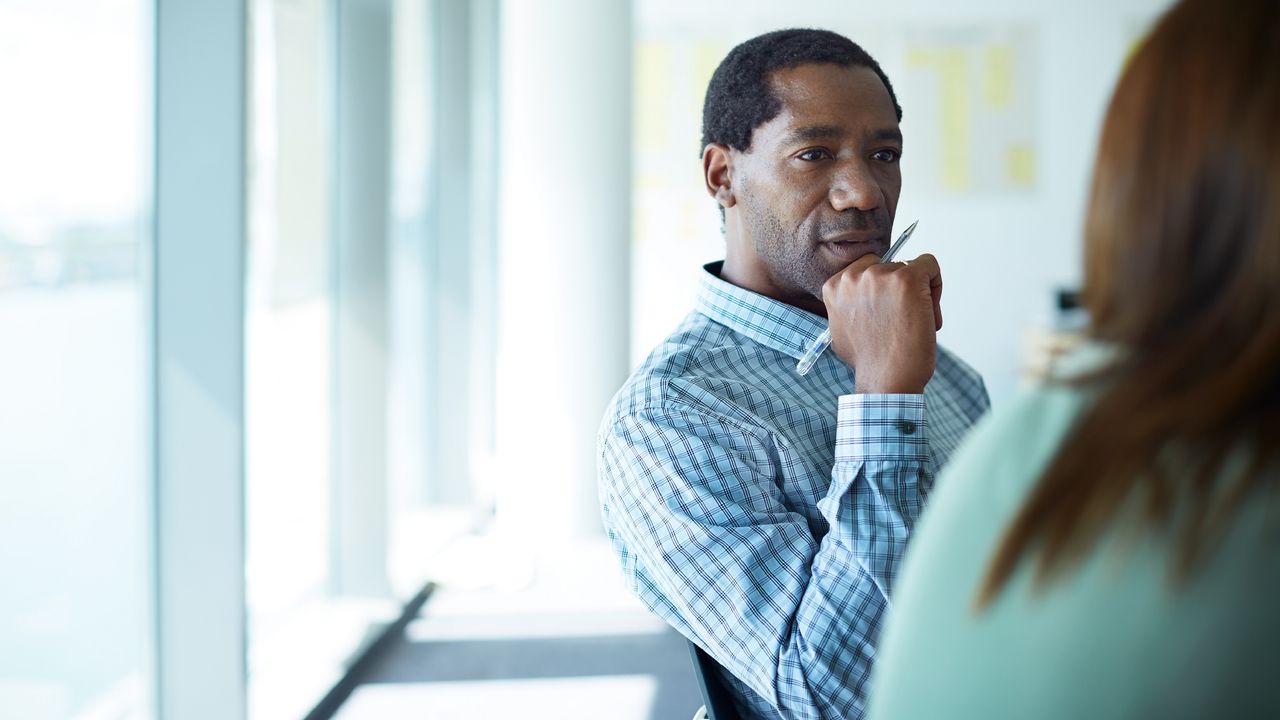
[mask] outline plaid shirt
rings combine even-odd
[[[724,678],[747,716],[765,718],[853,718],[862,716],[875,644],[900,560],[937,471],[990,402],[977,373],[940,347],[935,372],[923,395],[853,394],[854,373],[830,351],[803,377],[794,368],[806,345],[826,327],[824,318],[723,282],[716,263],[706,266],[695,310],[640,366],[615,397],[603,421],[599,441],[600,490],[605,524],[631,587],[651,609],[713,656],[732,676]]]

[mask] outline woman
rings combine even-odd
[[[873,674],[872,718],[1087,718],[1280,717],[1280,3],[1275,0],[1185,0],[1169,11],[1134,57],[1113,95],[1100,145],[1086,226],[1085,303],[1091,315],[1091,344],[1060,364],[1054,382],[1024,395],[980,425],[944,474],[907,555]]]

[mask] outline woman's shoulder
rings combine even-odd
[[[1087,390],[1060,380],[1051,380],[1023,389],[1004,405],[996,407],[975,426],[941,474],[940,486],[960,485],[977,487],[999,495],[1013,494],[1020,498],[1050,460],[1090,399],[1091,393]]]
[[[1012,399],[999,406],[977,423],[940,474],[912,543],[920,561],[927,565],[953,563],[962,555],[985,558],[998,533],[1017,511],[1068,433],[1090,401],[1092,392],[1066,380],[1098,360],[1076,356],[1059,366],[1064,370],[1053,379],[1020,390]]]

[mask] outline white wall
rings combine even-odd
[[[1082,217],[1096,139],[1109,94],[1127,54],[1168,0],[1080,0],[1074,3],[979,0],[964,3],[912,0],[890,3],[641,0],[636,3],[636,117],[632,360],[637,363],[691,308],[699,264],[723,256],[717,212],[702,187],[698,154],[702,94],[711,71],[731,46],[757,34],[782,27],[824,27],[848,35],[875,56],[892,80],[904,110],[904,185],[896,226],[921,220],[906,255],[934,252],[942,264],[945,279],[943,343],[983,372],[995,404],[1008,399],[1018,385],[1022,338],[1030,328],[1047,322],[1054,288],[1079,283]],[[939,77],[952,72],[950,87],[980,98],[992,72],[986,58],[1003,52],[1011,78],[1000,110],[983,109],[981,98],[963,114]],[[948,185],[943,177],[948,163],[968,152],[968,177]],[[1006,170],[1014,141],[1029,144],[1030,159],[1019,173]],[[921,67],[921,52],[944,53],[941,65]],[[963,57],[967,65],[958,71],[954,58]]]

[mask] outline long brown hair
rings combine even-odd
[[[989,604],[1025,557],[1036,556],[1034,579],[1040,585],[1079,563],[1110,526],[1130,520],[1128,507],[1138,507],[1134,527],[1175,533],[1172,578],[1185,580],[1221,536],[1246,497],[1278,489],[1280,447],[1280,3],[1275,0],[1185,0],[1169,10],[1131,60],[1112,97],[1099,146],[1086,225],[1084,303],[1091,315],[1091,336],[1119,347],[1115,359],[1096,372],[1068,381],[1097,396],[1071,430],[1002,538],[976,599],[976,610]]]

